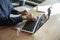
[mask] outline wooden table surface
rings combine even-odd
[[[49,20],[39,29],[36,33],[32,35],[28,33],[22,32],[20,32],[20,36],[18,37],[17,38],[16,31],[17,30],[15,30],[10,27],[6,27],[6,28],[1,26],[0,29],[0,40],[60,40],[60,22],[59,24],[60,20],[60,17],[59,19],[60,15],[60,14],[55,15],[51,16]],[[13,27],[13,26],[12,25],[12,27]]]

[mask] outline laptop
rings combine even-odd
[[[35,33],[39,28],[40,30],[40,26],[41,28],[43,24],[47,21],[44,15],[40,17],[38,16],[37,15],[37,20],[35,21],[27,21],[22,29],[22,31],[30,33]]]
[[[35,21],[24,21],[19,24],[19,26],[14,27],[17,29],[18,28],[22,29],[20,30],[26,32],[33,34],[41,28],[44,23],[48,20],[50,16],[50,11],[51,13],[50,8],[48,8],[48,9],[47,13],[48,11],[47,17],[48,15],[48,19],[47,20],[45,14],[41,15],[43,16],[37,16],[37,20]]]
[[[51,11],[50,10],[51,6],[49,9],[48,7],[47,13],[48,11],[47,17],[48,15],[48,19],[47,20],[45,15],[44,13],[41,17],[37,16],[37,20],[35,21],[27,21],[22,29],[22,31],[30,33],[34,33],[40,29],[40,26],[41,28],[43,24],[49,19]]]

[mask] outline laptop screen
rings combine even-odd
[[[38,3],[41,3],[46,0],[28,0],[26,1],[30,1]],[[20,0],[12,0],[12,2],[18,2]]]
[[[46,0],[28,0],[31,1],[38,3],[41,3]]]

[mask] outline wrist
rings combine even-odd
[[[21,12],[16,12],[19,14],[21,14]]]
[[[28,18],[26,16],[22,16],[22,19],[25,20]]]

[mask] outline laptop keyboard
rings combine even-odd
[[[27,21],[24,26],[23,29],[24,30],[26,30],[32,32],[39,18],[38,16],[36,21]]]
[[[40,17],[37,17],[37,20],[35,21],[27,21],[22,29],[23,30],[24,30],[35,33],[46,21],[45,20],[44,22],[45,18],[44,16]],[[35,28],[35,29],[34,30],[34,28]]]

